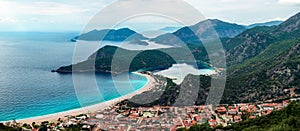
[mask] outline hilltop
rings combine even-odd
[[[133,40],[136,41],[149,39],[143,36],[143,35],[136,32],[128,28],[122,28],[117,30],[113,29],[93,30],[75,37],[70,40],[73,41],[81,40],[90,41],[113,41],[117,42],[126,41],[131,41]]]
[[[199,39],[199,36],[201,40],[209,39],[218,37],[221,38],[232,38],[244,31],[247,29],[242,25],[240,25],[232,23],[228,23],[220,20],[214,19],[208,19],[191,26],[187,26],[180,29],[172,33],[167,33],[159,36],[149,40],[151,41],[162,44],[171,45],[180,45],[184,44],[181,42],[188,43],[201,43]],[[214,36],[217,35],[219,36]]]

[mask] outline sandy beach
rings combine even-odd
[[[148,81],[145,86],[144,86],[138,90],[124,96],[111,100],[107,101],[97,104],[89,106],[71,110],[47,115],[29,118],[16,120],[17,122],[22,123],[26,123],[30,124],[33,122],[40,123],[46,121],[55,121],[59,119],[59,118],[63,118],[66,116],[70,115],[74,116],[82,114],[90,113],[100,111],[110,106],[112,106],[121,101],[127,99],[129,99],[138,94],[140,94],[146,91],[151,90],[153,86],[155,81],[154,78],[149,75],[133,72],[136,74],[144,76],[148,79]]]

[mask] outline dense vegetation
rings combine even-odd
[[[129,105],[127,106],[136,107],[141,107],[139,106],[149,107],[157,105],[166,106],[171,106],[175,104],[177,105],[175,106],[191,106],[195,104],[197,105],[201,105],[205,104],[207,96],[206,92],[207,93],[209,89],[211,82],[211,78],[207,76],[188,75],[185,79],[183,83],[179,85],[176,85],[171,79],[162,77],[163,76],[154,76],[157,81],[157,83],[154,90],[151,90],[135,96],[129,101],[123,101]],[[148,100],[154,100],[153,102],[144,104],[139,104],[140,102],[144,102]],[[199,90],[198,93],[193,92],[191,91],[196,91],[194,90]]]
[[[22,129],[18,127],[12,127],[6,126],[2,123],[0,123],[0,131],[21,131]]]
[[[136,71],[141,69],[154,70],[163,68],[167,68],[172,66],[172,64],[176,63],[169,55],[163,52],[158,50],[136,51],[124,50],[126,49],[119,48],[112,46],[107,46],[105,47],[100,49],[96,53],[89,57],[89,59],[83,62],[73,65],[69,65],[69,66],[62,67],[55,71],[62,73],[67,73],[72,72],[72,66],[73,66],[73,72],[85,72],[89,71],[102,72],[110,72],[116,74],[124,72],[132,71]]]
[[[128,50],[120,48],[113,46],[106,46],[100,49],[95,53],[88,58],[88,60],[78,63],[78,64],[61,67],[55,71],[60,73],[83,72],[95,71],[96,72],[111,72],[116,74],[129,71],[145,70],[149,70],[149,71],[168,68],[172,66],[172,64],[183,62],[188,63],[196,63],[194,57],[195,56],[197,60],[207,61],[208,59],[205,49],[201,46],[197,46],[193,44],[190,44],[186,47],[179,47],[163,49],[149,50],[142,51]],[[189,47],[194,49],[191,50],[188,48]],[[71,69],[73,65],[73,70]]]
[[[207,123],[200,125],[196,124],[190,127],[189,129],[185,128],[180,128],[176,130],[178,131],[213,131],[213,130],[209,124]]]
[[[266,28],[267,27],[258,27],[240,34],[239,37],[246,36],[245,41],[238,44],[233,43],[234,47],[228,51],[227,63],[229,63],[228,70],[227,84],[222,103],[252,102],[267,100],[267,99],[276,98],[283,95],[283,89],[294,87],[299,90],[299,84],[300,76],[299,78],[300,60],[300,39],[297,37],[300,36],[300,13],[299,13],[280,25]],[[264,38],[263,36],[269,36]],[[230,40],[234,42],[234,39]]]

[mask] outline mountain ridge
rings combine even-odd
[[[205,39],[216,38],[229,38],[234,37],[247,29],[244,26],[233,23],[228,23],[220,20],[214,19],[208,19],[191,26],[187,26],[183,27],[176,31],[172,33],[167,33],[159,36],[149,40],[151,41],[162,44],[171,45],[181,45],[187,43],[201,43],[199,39],[199,36],[201,40]],[[214,33],[215,30],[217,34]]]
[[[128,28],[112,29],[105,29],[99,30],[95,29],[91,31],[81,34],[71,39],[72,42],[76,42],[77,40],[96,41],[114,41],[118,42],[125,41],[135,41],[136,44],[138,41],[151,39],[149,40],[151,41],[163,44],[172,45],[179,45],[183,43],[180,42],[181,40],[185,43],[195,43],[193,42],[199,43],[200,41],[198,38],[199,35],[201,39],[207,39],[207,37],[233,38],[247,29],[254,28],[258,26],[268,26],[277,25],[283,21],[273,21],[262,23],[256,23],[248,26],[236,24],[236,23],[227,22],[217,19],[209,19],[198,22],[194,25],[182,27],[181,28],[177,27],[167,27],[159,29],[161,30],[167,30],[167,32],[170,32],[170,30],[176,30],[171,33],[165,33],[155,38],[148,38],[137,32]],[[210,36],[210,34],[214,34],[214,30],[216,30],[218,36]],[[169,39],[169,41],[165,41],[162,39]],[[173,34],[177,38],[172,37]],[[210,28],[210,24],[212,25]],[[174,43],[176,44],[169,44]]]
[[[276,26],[280,25],[283,21],[277,20],[273,21],[269,21],[267,22],[257,23],[251,24],[246,26],[247,29],[249,29],[259,26]]]
[[[131,41],[145,40],[149,39],[143,36],[143,35],[136,32],[128,28],[121,28],[119,29],[110,29],[96,30],[96,29],[80,35],[75,37],[70,40],[73,41],[82,40],[89,41],[116,41],[114,42]]]

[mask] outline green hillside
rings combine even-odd
[[[278,97],[283,95],[283,89],[293,87],[299,89],[299,85],[300,75],[299,71],[300,57],[300,41],[299,37],[300,35],[299,22],[300,20],[299,13],[278,26],[269,27],[261,31],[263,27],[258,27],[251,30],[245,32],[240,35],[247,36],[252,36],[238,45],[228,51],[227,62],[229,63],[226,89],[223,98],[223,102],[254,102],[260,100],[265,100]],[[262,40],[262,42],[254,38],[259,36],[259,34],[263,34],[271,39]],[[290,30],[289,27],[295,27]],[[256,32],[254,35],[251,33]],[[264,37],[260,36],[259,39]]]
[[[170,56],[165,53],[158,50],[136,51],[132,51],[112,46],[105,46],[97,51],[97,52],[90,56],[88,60],[78,63],[78,64],[61,67],[55,71],[60,73],[83,72],[97,72],[118,74],[119,73],[131,71],[136,71],[141,69],[154,70],[158,69],[171,67],[175,62]],[[125,65],[126,63],[130,64],[126,67]],[[118,54],[115,53],[117,52]],[[116,63],[111,63],[114,62]],[[73,71],[72,69],[73,66]]]

